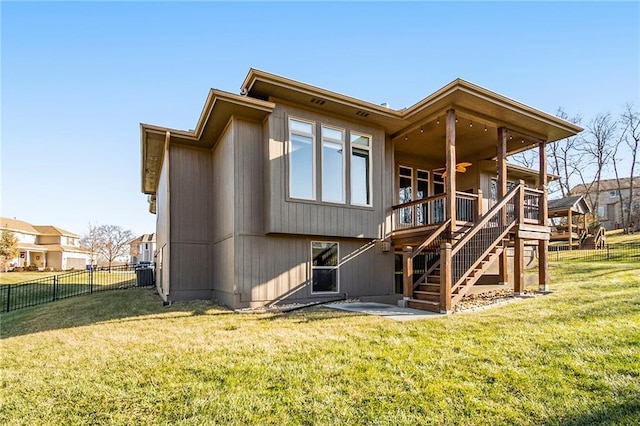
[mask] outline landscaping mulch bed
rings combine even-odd
[[[487,308],[496,305],[508,303],[519,300],[540,296],[542,293],[530,290],[525,290],[521,295],[515,295],[512,290],[505,289],[503,290],[495,290],[483,293],[465,296],[454,308],[454,312],[460,312],[477,310]]]

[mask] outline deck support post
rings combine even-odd
[[[407,246],[403,248],[403,298],[405,301],[410,299],[413,295],[413,261],[412,254],[413,250],[411,246]]]
[[[514,295],[521,295],[524,290],[524,239],[517,237],[515,238],[514,257]]]
[[[441,255],[440,260],[441,264],[440,285],[440,313],[451,313],[451,299],[452,277],[452,244],[447,242],[441,244]]]
[[[498,130],[498,135],[496,148],[497,152],[497,194],[498,200],[502,200],[505,196],[507,191],[507,169],[506,165],[507,137],[507,129],[501,126]],[[507,285],[509,280],[508,265],[507,248],[505,247],[503,251],[499,256],[499,285]],[[506,210],[504,210],[502,214],[502,223],[506,223]]]
[[[572,212],[570,208],[568,211],[568,223],[569,237],[568,241],[569,245],[569,251],[573,250],[572,249],[573,237],[572,229],[573,230],[572,216]]]
[[[456,226],[456,139],[456,114],[454,109],[448,109],[446,117],[446,162],[445,167],[447,175],[445,179],[446,207],[445,205],[446,216],[444,220],[451,219],[451,235],[455,234]]]
[[[548,199],[547,176],[547,166],[546,143],[544,140],[539,143],[539,189],[543,191],[540,202],[540,225],[544,226],[548,226]],[[539,280],[539,291],[548,291],[549,278],[548,261],[548,240],[539,240],[538,245],[538,254],[539,260],[538,264]]]
[[[483,212],[483,191],[480,189],[478,189],[477,194],[478,198],[477,199],[477,207],[476,218],[476,222],[480,220],[482,218]]]

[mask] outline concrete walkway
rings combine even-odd
[[[362,313],[370,315],[376,315],[398,321],[407,321],[434,318],[444,316],[441,314],[408,308],[402,308],[397,306],[379,303],[367,302],[354,302],[352,303],[341,303],[324,305],[324,307],[351,312]]]

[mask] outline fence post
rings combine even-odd
[[[91,267],[89,269],[89,293],[92,294],[93,292],[93,265],[91,265]]]
[[[54,275],[53,278],[53,296],[52,301],[54,301],[56,300],[57,286],[57,275]]]
[[[611,260],[610,259],[610,247],[611,246],[607,245],[607,261]]]
[[[7,297],[6,312],[9,312],[10,310],[10,301],[11,285],[7,285]]]

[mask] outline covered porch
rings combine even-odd
[[[539,259],[538,289],[548,290],[548,248],[550,231],[547,225],[547,144],[580,131],[579,127],[468,83],[458,80],[415,106],[405,113],[409,124],[391,137],[394,154],[395,202],[391,210],[392,223],[391,242],[403,255],[403,303],[410,307],[447,312],[461,299],[486,271],[489,264],[499,261],[499,282],[506,283],[508,276],[506,246],[511,245],[515,251],[513,271],[514,293],[521,293],[524,288],[524,272],[523,255],[525,242],[536,242]],[[537,171],[508,170],[507,157],[528,149],[536,149],[540,160]]]

